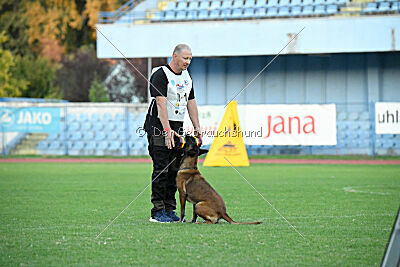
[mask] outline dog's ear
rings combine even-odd
[[[203,154],[209,153],[207,152],[210,150],[205,149],[201,149],[200,147],[199,152],[199,156]]]

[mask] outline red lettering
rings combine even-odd
[[[305,124],[304,124],[303,128],[303,132],[306,134],[313,133],[315,134],[316,133],[315,130],[315,121],[313,117],[314,116],[306,116],[305,119],[311,119],[311,121]],[[306,131],[308,130],[306,129],[309,124],[311,126],[311,130],[310,131]]]
[[[298,134],[300,134],[301,129],[300,122],[300,118],[296,116],[294,117],[289,117],[289,134],[293,133],[292,132],[292,120],[296,119],[297,120],[297,124]]]
[[[284,120],[285,119],[281,116],[277,116],[274,118],[279,118],[281,121],[278,123],[274,125],[273,130],[274,132],[278,134],[279,133],[285,133]],[[277,130],[278,126],[281,126],[281,130],[279,131]]]

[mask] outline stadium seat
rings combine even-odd
[[[351,121],[357,121],[359,117],[359,113],[357,112],[351,112],[348,116],[348,120]]]
[[[111,140],[115,140],[119,138],[119,133],[118,133],[114,131],[112,133],[111,131],[108,135],[108,139]]]
[[[83,135],[83,139],[88,141],[93,140],[95,136],[93,132],[89,131],[87,133],[86,131]]]
[[[379,12],[387,12],[391,11],[390,4],[389,2],[382,2],[379,4],[378,11]]]
[[[291,10],[291,15],[297,17],[295,16],[300,16],[301,14],[301,7],[299,6],[293,6]]]
[[[122,146],[122,143],[119,141],[113,141],[110,143],[109,150],[120,150]]]
[[[82,138],[82,133],[80,132],[73,132],[69,139],[74,141],[81,140]]]
[[[219,1],[212,1],[210,7],[211,10],[215,9],[219,9],[221,4],[221,2]]]
[[[400,3],[398,2],[393,2],[392,4],[391,11],[398,12],[400,12]]]
[[[369,119],[369,112],[367,111],[365,111],[361,113],[359,119],[364,121],[368,121]]]
[[[326,0],[325,3],[328,4],[336,4],[339,2],[336,0]]]
[[[167,11],[171,10],[175,10],[176,8],[176,2],[172,1],[174,2],[169,2],[166,7],[165,10]]]
[[[97,149],[102,150],[104,150],[108,148],[108,142],[106,141],[102,141],[98,143]]]
[[[286,17],[290,16],[289,9],[289,7],[285,6],[283,6],[279,8],[279,11],[278,16],[285,17]]]
[[[243,6],[243,0],[234,0],[233,4],[233,8],[242,8]]]
[[[100,122],[96,122],[95,124],[94,122],[92,129],[96,132],[101,131],[103,128],[103,124]]]
[[[112,121],[112,114],[108,113],[104,113],[106,114],[103,114],[102,121],[109,122],[107,121]]]
[[[80,125],[79,122],[74,122],[68,125],[68,131],[71,132],[78,131],[80,129]]]
[[[237,9],[233,9],[231,16],[233,18],[241,18],[242,16],[242,12],[244,11],[240,8],[235,8]]]
[[[116,123],[116,131],[119,132],[125,132],[126,126],[125,121],[121,121],[121,122]]]
[[[325,8],[325,6],[323,5],[317,5],[316,7],[315,5],[314,14],[317,15],[326,15]]]
[[[266,17],[266,13],[267,9],[263,7],[259,7],[261,8],[256,8],[255,12],[255,16],[259,18]]]
[[[313,6],[304,6],[303,8],[302,15],[307,16],[312,15],[313,13]]]
[[[104,140],[106,138],[106,134],[103,132],[97,132],[95,136],[95,140],[98,141]]]
[[[116,123],[112,122],[110,122],[106,124],[104,130],[108,132],[109,132],[113,131],[116,127]]]
[[[67,122],[70,123],[74,122],[78,119],[77,118],[75,113],[68,113],[67,118]]]
[[[254,8],[256,4],[255,5],[255,0],[245,0],[245,2],[244,7],[247,8]]]
[[[188,8],[187,3],[186,1],[179,1],[177,4],[176,10],[186,10]]]
[[[280,0],[279,3],[280,6],[289,6],[290,4],[289,0]]]
[[[199,2],[197,1],[191,1],[193,2],[189,2],[188,10],[198,10],[199,6]]]
[[[86,121],[87,122],[83,122],[81,125],[81,130],[83,131],[87,131],[92,129],[92,124],[90,122]]]
[[[166,21],[170,21],[175,20],[175,11],[171,10],[168,11],[167,10],[165,16],[164,20]]]
[[[301,4],[301,0],[292,0],[291,3],[292,6],[300,6]]]
[[[313,0],[303,0],[303,5],[306,6],[310,6],[314,4]]]
[[[79,121],[81,122],[85,122],[89,120],[89,117],[87,113],[80,113],[79,116]]]
[[[86,146],[85,149],[88,150],[95,150],[97,145],[96,146],[96,142],[94,141],[89,141]]]
[[[38,144],[37,149],[41,151],[43,150],[47,150],[49,145],[50,144],[46,141],[40,141]]]
[[[114,117],[114,121],[124,121],[125,119],[125,117],[123,113],[116,113]]]
[[[187,18],[186,15],[186,11],[184,10],[180,10],[177,12],[176,19],[177,20],[185,20]]]
[[[270,17],[274,17],[278,15],[278,8],[276,7],[269,7],[267,12],[267,16]]]
[[[232,10],[230,9],[223,9],[221,12],[221,18],[226,19],[231,17],[231,14]]]
[[[101,121],[100,120],[100,115],[97,113],[92,113],[90,117],[90,121],[93,122]]]
[[[72,149],[75,150],[80,150],[84,148],[85,144],[83,141],[78,141],[74,143]]]
[[[347,113],[345,112],[339,112],[337,115],[337,120],[340,121],[345,121],[347,118]]]
[[[269,7],[279,6],[278,5],[278,0],[268,0],[267,5]]]
[[[198,15],[198,19],[202,20],[207,19],[208,19],[208,18],[209,11],[207,10],[200,10]]]
[[[261,7],[266,7],[267,5],[266,0],[257,0],[256,5],[256,7],[263,8]]]
[[[200,10],[204,10],[202,9],[208,10],[210,6],[210,2],[208,1],[201,1],[199,7]]]
[[[245,8],[244,11],[243,17],[250,18],[255,16],[255,12],[254,8]]]
[[[317,5],[325,5],[328,3],[324,0],[314,0],[314,4]]]
[[[220,18],[220,10],[216,9],[213,9],[212,11],[211,9],[208,19],[216,19]]]
[[[157,11],[151,19],[151,21],[160,22],[164,17],[164,11]]]
[[[369,131],[370,130],[372,126],[370,122],[368,121],[366,122],[364,121],[361,123],[360,130],[367,131]]]
[[[58,138],[58,133],[50,133],[47,138],[47,140],[53,141],[51,140],[57,140]]]

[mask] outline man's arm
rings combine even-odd
[[[198,114],[198,110],[197,105],[195,99],[192,99],[188,101],[187,105],[188,113],[194,127],[194,134],[201,137],[201,133],[199,121]]]
[[[167,106],[166,108],[167,102],[167,98],[163,96],[157,96],[156,99],[157,106],[158,110],[158,114],[164,130],[167,129],[169,130],[165,132],[167,133],[167,134],[165,138],[165,142],[166,146],[170,149],[175,146],[174,141],[174,136],[177,135],[170,127],[169,121],[168,119]]]

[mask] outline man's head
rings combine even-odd
[[[192,54],[191,50],[189,46],[185,44],[178,44],[174,49],[172,57],[172,62],[174,69],[174,71],[180,72],[187,69],[189,66],[191,62],[192,58]]]

